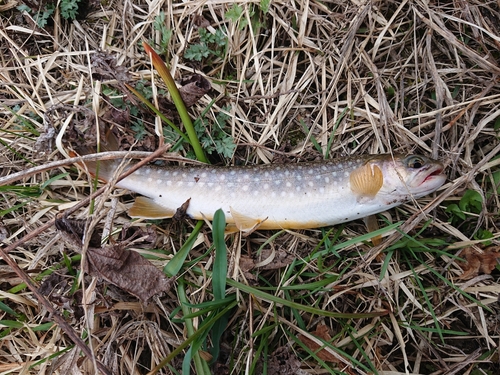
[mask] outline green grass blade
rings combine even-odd
[[[191,249],[204,222],[202,221],[198,221],[193,231],[188,238],[179,251],[174,256],[166,265],[163,269],[163,271],[167,276],[172,277],[176,276],[179,272],[183,265],[185,260]]]
[[[150,109],[158,116],[159,116],[161,120],[167,124],[187,142],[191,144],[189,137],[183,132],[171,121],[162,113],[147,99],[137,90],[126,83],[126,87],[144,104]]]
[[[215,248],[215,260],[213,268],[212,280],[213,286],[213,291],[215,300],[219,300],[223,299],[225,295],[227,271],[227,251],[224,239],[224,232],[226,224],[224,212],[219,208],[214,214],[213,225],[213,236]]]
[[[188,113],[179,91],[173,78],[171,75],[169,70],[159,55],[145,42],[142,42],[146,52],[150,57],[153,65],[158,72],[158,73],[165,83],[183,123],[186,130],[197,159],[208,164],[208,160],[202,148],[190,117]]]

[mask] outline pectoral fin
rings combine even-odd
[[[232,208],[230,206],[230,212],[232,217],[234,221],[234,225],[238,228],[238,230],[245,232],[250,231],[258,227],[258,226],[265,220],[252,218],[239,213]]]
[[[351,172],[350,177],[350,186],[352,191],[360,197],[367,197],[372,198],[376,195],[383,185],[383,174],[380,168],[376,165],[372,165],[368,163]]]
[[[134,203],[128,212],[129,216],[133,217],[150,219],[154,219],[169,218],[173,217],[176,211],[172,210],[160,205],[151,199],[150,198],[139,196],[141,197],[137,197]]]

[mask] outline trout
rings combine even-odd
[[[144,166],[119,182],[117,186],[140,194],[128,212],[131,217],[148,218],[171,218],[179,208],[187,206],[186,212],[191,218],[212,220],[216,210],[223,209],[227,223],[242,231],[257,229],[309,229],[347,222],[381,212],[431,193],[443,185],[446,179],[443,165],[438,161],[419,155],[383,155],[354,156],[340,159],[301,163],[219,167],[211,165],[154,167]],[[98,177],[108,181],[117,169],[118,162],[101,162]],[[95,165],[87,164],[89,170],[95,174]]]

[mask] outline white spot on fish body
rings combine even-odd
[[[256,189],[253,193],[254,196],[257,196],[259,193]]]
[[[152,182],[152,178],[148,178],[147,180],[148,182]]]
[[[159,179],[155,182],[159,185],[160,185],[164,182],[160,179]]]
[[[328,170],[326,169],[328,168],[324,165],[320,168],[324,171]]]
[[[300,185],[299,187],[298,185],[296,188],[297,191],[300,191],[301,189]]]
[[[187,174],[185,173],[183,173],[182,176],[182,178],[187,178]]]
[[[265,183],[267,184],[264,184],[263,188],[264,186],[264,189],[268,190],[266,189],[269,189],[269,184]]]
[[[285,197],[286,196],[286,192],[284,191],[282,191],[281,194],[282,197]]]
[[[265,177],[269,177],[269,172],[267,171],[264,173]]]
[[[259,177],[255,177],[253,180],[253,181],[258,183],[259,181],[260,183],[260,178]]]
[[[206,178],[207,177],[207,173],[205,172],[204,171],[201,175],[202,178]]]
[[[337,176],[337,172],[332,172],[332,176],[335,177]]]
[[[237,171],[233,170],[229,173],[234,176],[236,173],[236,172]]]
[[[221,186],[219,185],[218,184],[215,188],[215,191],[220,191],[221,190]]]
[[[219,178],[221,181],[225,180],[226,176],[223,174],[222,173],[219,177]]]
[[[235,192],[231,192],[230,194],[231,198],[235,198],[236,194]]]
[[[311,181],[309,181],[308,184],[311,188],[312,187],[314,186],[314,183]]]
[[[330,181],[329,177],[325,177],[325,183],[329,183]]]
[[[349,177],[350,173],[346,171],[345,170],[344,175],[345,177]]]
[[[282,184],[281,183],[281,180],[275,180],[275,184],[278,185]]]
[[[248,191],[249,189],[250,188],[246,185],[245,185],[242,187],[243,191]]]
[[[287,182],[286,185],[287,187],[291,187],[291,183],[289,182]]]
[[[171,174],[170,173],[169,171],[165,171],[164,175],[167,177]]]
[[[177,176],[179,172],[178,171],[174,171],[173,174],[173,176]]]
[[[322,186],[319,190],[319,191],[322,195],[325,191],[325,190]]]
[[[315,172],[311,169],[309,169],[308,173],[311,174],[313,174]]]
[[[271,195],[273,198],[276,197],[276,192],[273,191],[271,194]]]
[[[321,175],[316,175],[316,177],[315,178],[319,180],[320,178],[321,180]]]
[[[172,185],[172,181],[170,180],[169,180],[166,182],[167,186],[171,186]]]
[[[214,183],[212,182],[210,182],[206,185],[209,187],[213,187]]]
[[[183,185],[183,181],[177,181],[177,186],[179,187]]]
[[[149,168],[148,168],[145,170],[146,174],[150,174],[151,173],[151,169]]]

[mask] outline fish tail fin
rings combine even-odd
[[[108,182],[120,161],[114,160],[91,160],[78,163],[78,165],[89,173],[93,177],[97,177],[104,182]],[[113,133],[111,128],[107,128],[104,133],[104,135],[101,139],[99,150],[100,152],[119,151],[119,141],[115,134]],[[85,145],[76,147],[75,150],[69,153],[71,157],[88,155],[97,152],[97,148]]]

